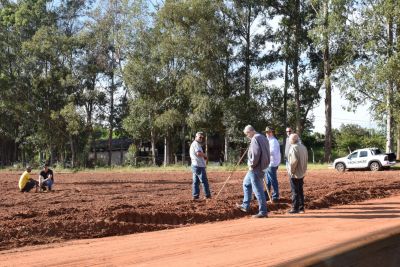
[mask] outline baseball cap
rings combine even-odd
[[[265,132],[273,132],[276,130],[274,128],[270,127],[266,127]]]

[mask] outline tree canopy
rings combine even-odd
[[[139,153],[141,144],[150,143],[152,163],[156,164],[157,149],[162,147],[165,164],[171,163],[173,155],[180,155],[184,159],[188,144],[196,131],[203,131],[223,144],[225,159],[230,148],[240,148],[243,144],[242,128],[250,123],[260,132],[267,126],[274,127],[282,135],[286,127],[292,127],[312,145],[322,138],[324,142],[324,161],[332,161],[332,148],[341,151],[356,148],[357,144],[379,145],[384,135],[386,151],[396,151],[400,159],[400,62],[400,3],[396,0],[372,0],[367,2],[354,0],[270,0],[266,1],[206,0],[171,0],[155,1],[133,0],[19,0],[2,0],[0,6],[0,165],[8,165],[14,162],[71,162],[73,166],[91,166],[90,152],[95,150],[96,140],[108,139],[108,165],[111,165],[112,141],[117,137],[128,137],[134,139],[130,152]],[[349,100],[353,108],[368,102],[372,103],[372,112],[385,130],[371,134],[351,125],[332,130],[331,91],[337,89]],[[324,135],[310,139],[314,121],[312,110],[321,100],[322,91],[324,96],[326,129]]]

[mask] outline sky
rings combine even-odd
[[[353,112],[346,111],[344,107],[348,106],[348,102],[345,98],[341,96],[339,90],[334,88],[334,85],[332,88],[332,129],[338,129],[343,124],[357,124],[364,128],[373,129],[379,128],[375,122],[374,122],[369,110],[370,105],[361,105]],[[313,132],[325,133],[325,91],[321,88],[320,91],[321,99],[319,104],[312,110],[311,114],[315,116]],[[269,21],[269,25],[276,31],[281,17],[276,16],[273,20]],[[268,83],[283,89],[283,78],[279,78]],[[258,22],[255,22],[252,27],[256,34],[264,30],[262,27],[260,27]],[[267,44],[266,50],[272,49],[272,44]],[[277,64],[274,68],[283,68],[283,64]]]
[[[347,106],[348,102],[342,97],[337,89],[333,89],[332,96],[332,128],[336,129],[340,128],[341,124],[357,124],[364,128],[377,128],[377,124],[373,120],[371,116],[370,117],[369,105],[365,105],[359,106],[355,112],[349,112],[343,109],[342,106]],[[324,90],[320,90],[321,100],[317,107],[313,109],[312,113],[315,117],[314,124],[314,132],[325,133],[325,105],[324,101],[325,97]]]

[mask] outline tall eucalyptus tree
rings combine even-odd
[[[310,34],[317,48],[323,54],[324,78],[325,100],[325,134],[324,157],[325,162],[331,161],[332,139],[332,72],[339,67],[343,65],[349,54],[347,51],[349,40],[347,33],[348,23],[348,17],[352,11],[352,1],[348,0],[340,0],[336,1],[330,0],[325,0],[319,1],[311,0],[311,4],[316,16],[316,19]]]

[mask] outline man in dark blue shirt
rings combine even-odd
[[[49,167],[48,169],[48,164],[45,164],[42,171],[40,172],[39,181],[40,187],[42,190],[46,190],[50,191],[52,190],[52,186],[54,183],[54,177],[53,172]]]

